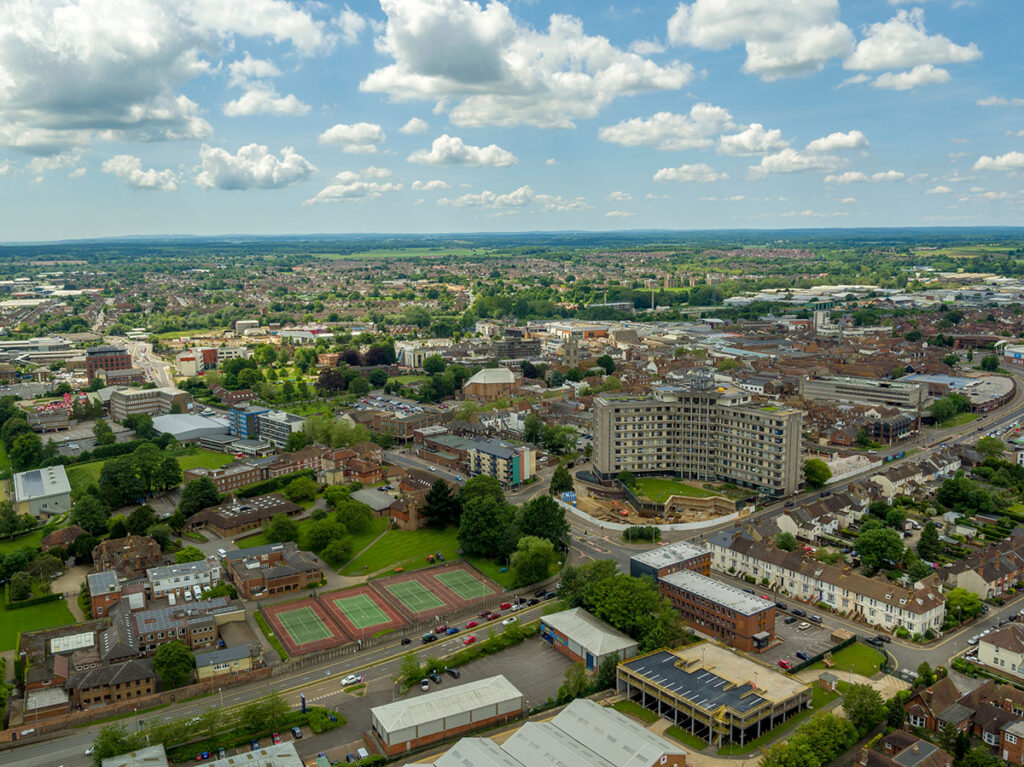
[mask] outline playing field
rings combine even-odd
[[[426,589],[422,584],[414,580],[406,580],[384,586],[384,587],[412,613],[419,613],[443,607],[445,603]]]
[[[357,595],[333,600],[334,605],[349,619],[355,628],[362,629],[388,623],[392,620],[367,594],[357,594]]]
[[[335,635],[316,614],[311,607],[302,607],[278,613],[276,617],[296,645],[302,645],[308,643],[331,638]]]
[[[435,577],[444,585],[464,600],[468,601],[494,593],[493,589],[464,570],[460,569],[437,573]]]

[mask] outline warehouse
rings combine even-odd
[[[14,474],[12,482],[14,497],[14,510],[17,515],[27,514],[43,522],[56,515],[66,513],[71,508],[71,490],[64,466],[58,465]]]
[[[676,651],[661,650],[626,661],[618,666],[617,690],[628,698],[670,720],[696,737],[717,746],[733,743],[742,745],[768,731],[806,708],[811,701],[811,688],[769,666],[746,658],[731,650],[709,642],[702,642]]]
[[[546,616],[541,617],[541,637],[571,659],[584,662],[588,671],[596,672],[605,658],[616,654],[620,661],[636,656],[638,646],[636,642],[581,608],[574,608]]]
[[[524,695],[502,675],[492,677],[452,687],[434,690],[428,694],[371,708],[371,733],[383,753],[392,756],[475,730],[507,722],[523,715],[525,704]]]
[[[154,416],[152,425],[159,434],[169,433],[179,442],[194,442],[206,437],[228,434],[229,425],[226,419],[218,417],[209,417],[198,415],[169,414]]]

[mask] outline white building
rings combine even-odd
[[[986,666],[997,669],[1004,674],[1024,679],[1024,626],[1016,623],[1011,623],[1003,628],[980,638],[977,652],[979,662]]]
[[[221,581],[221,565],[217,562],[206,560],[199,561],[147,569],[147,575],[150,585],[150,591],[152,598],[160,598],[170,593],[181,596],[184,590],[192,590],[194,586],[199,586],[202,591],[206,587],[212,587]]]
[[[59,465],[14,474],[12,480],[14,496],[14,511],[18,514],[28,514],[44,522],[54,515],[65,513],[71,508],[71,490],[64,466]]]
[[[284,447],[292,434],[303,431],[305,419],[293,414],[281,411],[269,411],[257,414],[257,433],[259,437],[277,447]]]
[[[596,672],[605,658],[615,655],[621,661],[634,657],[638,650],[637,642],[594,616],[582,608],[574,608],[541,617],[540,637],[546,641],[568,657],[577,662],[584,662],[588,671]]]

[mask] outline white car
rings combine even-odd
[[[513,616],[502,621],[502,626],[507,626],[513,623],[517,622],[517,618]]]
[[[90,746],[85,750],[84,755],[86,756],[90,756],[94,753],[95,749],[95,747],[94,746]]]
[[[341,685],[344,686],[353,685],[362,682],[364,678],[362,675],[351,674],[344,677],[341,681]]]

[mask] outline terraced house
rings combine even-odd
[[[827,565],[800,551],[786,552],[765,541],[755,541],[740,530],[732,529],[711,535],[704,543],[712,554],[712,570],[741,576],[749,575],[762,582],[766,579],[769,588],[806,603],[822,603],[851,619],[888,631],[902,627],[912,635],[940,630],[945,614],[945,600],[937,576],[931,576],[908,589],[884,580],[864,576],[843,565]]]

